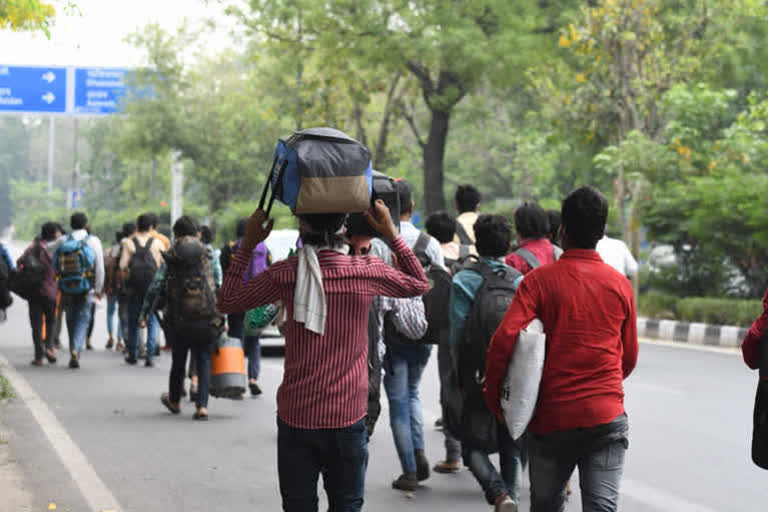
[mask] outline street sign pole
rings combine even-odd
[[[171,169],[171,226],[182,216],[183,208],[183,165],[181,161],[181,151],[172,150]]]
[[[50,196],[53,192],[54,166],[55,137],[55,118],[51,115],[49,118],[49,137],[48,160],[48,193]]]

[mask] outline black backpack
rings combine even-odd
[[[167,266],[167,278],[165,290],[166,310],[165,322],[170,323],[179,337],[185,338],[190,344],[203,344],[213,342],[221,332],[222,318],[216,311],[215,286],[211,267],[205,246],[194,237],[182,237],[164,256]]]
[[[128,277],[126,284],[130,291],[140,297],[145,296],[158,269],[157,263],[151,253],[150,248],[155,239],[150,236],[143,247],[137,237],[133,237],[132,241],[135,247],[135,252],[131,257],[128,264]]]
[[[464,405],[462,413],[462,443],[490,454],[498,450],[498,421],[486,406],[482,390],[485,382],[485,359],[488,346],[492,337],[502,320],[514,296],[518,279],[522,274],[514,268],[509,267],[494,269],[481,261],[470,267],[482,276],[483,281],[475,296],[470,313],[464,328],[463,338],[459,347],[459,381],[463,391]]]
[[[32,249],[26,252],[18,262],[18,268],[10,273],[8,282],[10,290],[27,301],[40,297],[40,292],[46,277],[47,271],[46,266],[41,259],[41,253],[44,249],[36,242]]]
[[[9,285],[10,269],[4,257],[0,254],[0,309],[6,309],[12,304],[13,300],[10,291]],[[4,252],[5,250],[2,244],[0,244],[0,253]]]
[[[421,232],[412,250],[423,266],[431,288],[423,297],[426,318],[428,326],[426,334],[414,343],[429,344],[439,344],[449,331],[449,325],[447,321],[450,313],[450,295],[452,284],[452,275],[443,268],[437,265],[433,265],[426,252],[431,236]]]
[[[445,265],[450,271],[454,275],[465,268],[469,268],[473,263],[473,261],[477,261],[477,256],[471,253],[471,245],[464,244],[460,244],[458,257],[457,259],[445,258]]]

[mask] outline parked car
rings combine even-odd
[[[265,241],[265,244],[270,252],[271,258],[273,263],[286,259],[296,248],[296,244],[299,238],[299,232],[295,229],[273,230]],[[261,334],[262,341],[261,342],[262,346],[273,347],[284,347],[284,340],[279,328],[273,323],[263,330]]]

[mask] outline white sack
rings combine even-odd
[[[534,319],[526,328],[521,331],[511,357],[501,391],[501,406],[504,414],[505,422],[512,438],[516,440],[522,436],[531,420],[536,406],[543,368],[545,353],[545,336],[542,322],[538,319]]]

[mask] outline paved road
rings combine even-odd
[[[117,354],[103,350],[105,336],[95,337],[96,351],[85,353],[80,371],[67,370],[65,360],[54,367],[30,367],[32,350],[24,303],[12,307],[8,322],[0,326],[0,350],[47,406],[125,511],[271,511],[280,509],[276,473],[275,393],[282,374],[281,358],[265,359],[261,379],[264,397],[239,402],[211,399],[209,423],[193,423],[191,403],[180,417],[170,416],[159,403],[160,393],[166,389],[169,356],[161,357],[157,368],[127,367]],[[768,502],[766,475],[749,462],[750,417],[756,376],[746,370],[738,355],[642,344],[639,367],[627,383],[627,403],[631,424],[630,452],[623,485],[622,510],[628,512],[661,512],[764,511]],[[391,479],[400,473],[385,409],[371,445],[371,460],[366,486],[366,511],[414,510],[489,511],[473,478],[466,470],[457,475],[435,475],[411,498],[390,488]],[[17,398],[0,409],[0,419],[11,448],[36,496],[36,510],[44,510],[49,501],[57,501],[58,510],[85,511],[88,503],[24,402]],[[433,356],[421,386],[425,409],[427,453],[432,462],[442,457],[442,435],[431,426],[439,410],[436,366]],[[104,333],[104,309],[100,309],[96,333]],[[525,483],[522,510],[529,510]],[[572,503],[567,510],[581,510],[580,504]]]

